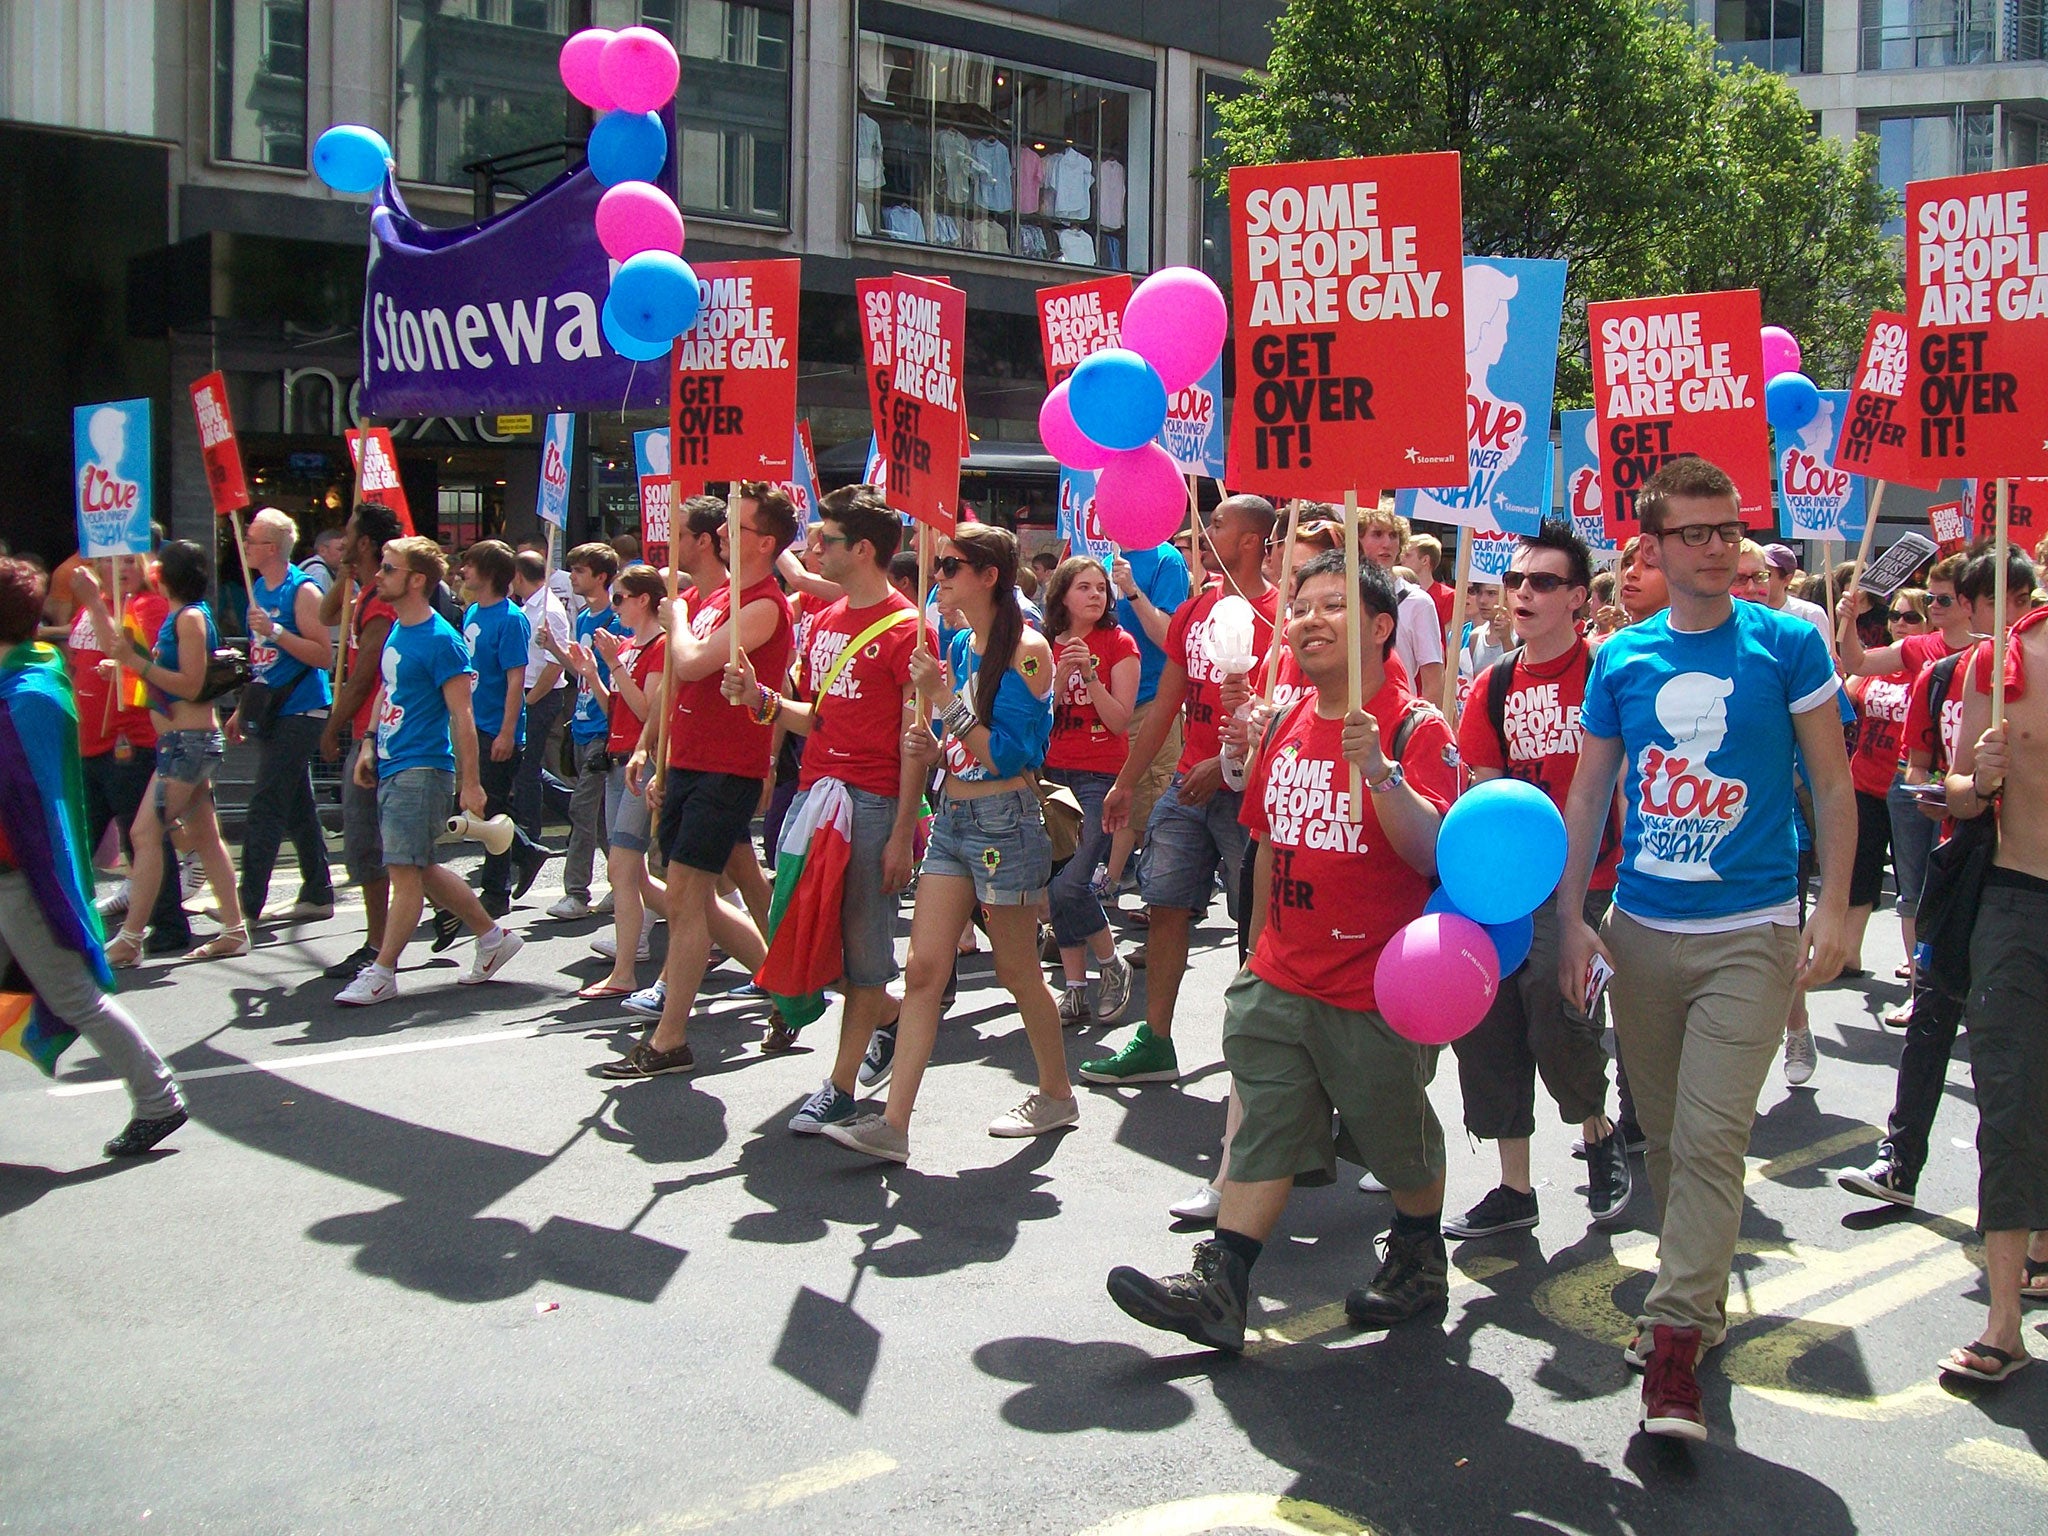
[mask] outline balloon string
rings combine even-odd
[[[637,375],[638,361],[633,359],[629,359],[629,377],[625,392],[622,398],[620,417],[621,426],[626,423],[627,411],[632,387]]]

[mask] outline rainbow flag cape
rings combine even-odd
[[[813,785],[800,814],[786,819],[777,852],[766,956],[754,979],[770,996],[784,1022],[794,1030],[807,1026],[825,1012],[824,988],[839,979],[844,969],[841,907],[852,834],[852,800],[843,782],[827,777]]]
[[[56,942],[80,954],[104,990],[113,989],[113,975],[105,959],[103,930],[91,895],[93,884],[83,821],[84,787],[78,748],[76,702],[66,670],[54,648],[30,641],[0,656],[0,829]],[[52,1076],[59,1056],[77,1036],[19,981],[19,969],[12,966],[0,985],[0,1048],[17,1053]]]

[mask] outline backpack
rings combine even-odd
[[[1945,773],[1948,767],[1946,743],[1941,730],[1941,714],[1954,685],[1954,679],[1960,663],[1974,652],[1975,646],[1971,645],[1962,650],[1941,658],[1931,664],[1929,676],[1929,714],[1934,728],[1933,771]]]
[[[463,630],[465,608],[444,580],[438,584],[429,598],[433,609],[460,635]]]
[[[1953,1000],[1966,997],[1970,984],[1970,945],[1982,893],[1996,856],[1998,831],[1996,810],[1987,805],[1975,818],[1953,821],[1953,831],[1929,853],[1916,923],[1917,940],[1929,953],[1925,970],[1930,986]],[[1935,755],[1940,768],[1947,770],[1939,717],[1960,665],[1976,652],[1973,646],[1933,662],[1929,685],[1930,714],[1935,726]]]

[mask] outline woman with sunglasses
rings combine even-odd
[[[939,739],[920,721],[905,732],[905,752],[945,766],[943,786],[918,880],[906,976],[886,1111],[821,1127],[830,1140],[877,1159],[908,1162],[910,1120],[936,1035],[956,945],[978,901],[986,909],[997,977],[1016,1001],[1036,1062],[1039,1088],[988,1127],[994,1137],[1032,1137],[1078,1123],[1078,1110],[1066,1065],[1058,1008],[1039,967],[1037,914],[1051,880],[1051,846],[1029,774],[1044,761],[1053,723],[1054,654],[1044,636],[1027,628],[1014,594],[1018,555],[1015,535],[996,526],[963,525],[942,544],[935,564],[938,605],[965,621],[940,659],[922,650],[913,657],[912,672],[921,702],[938,718]]]

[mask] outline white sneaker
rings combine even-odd
[[[608,889],[589,908],[590,915],[610,915],[614,909],[614,899],[612,891]]]
[[[98,899],[97,906],[102,922],[117,922],[125,916],[129,908],[131,887],[129,882],[124,880],[112,892]]]
[[[546,915],[552,919],[567,921],[576,920],[590,915],[592,908],[587,900],[578,896],[566,894],[546,909]]]
[[[1817,1064],[1817,1056],[1811,1029],[1787,1030],[1783,1058],[1783,1072],[1786,1083],[1793,1087],[1805,1086],[1813,1077]]]
[[[1388,1187],[1368,1171],[1360,1177],[1357,1188],[1362,1192],[1373,1194],[1381,1194],[1388,1193]]]
[[[1194,1194],[1169,1206],[1169,1214],[1178,1220],[1202,1222],[1214,1222],[1220,1212],[1220,1192],[1210,1185],[1203,1185]]]
[[[202,861],[192,854],[181,858],[180,869],[181,893],[183,899],[189,901],[207,885],[207,875]]]
[[[471,966],[458,980],[461,984],[474,985],[489,980],[524,947],[522,940],[516,933],[500,928],[501,938],[496,946],[486,946],[480,939],[477,943]]]
[[[590,948],[596,954],[608,960],[615,960],[617,951],[615,930],[598,934],[590,940]],[[651,947],[648,929],[652,925],[644,925],[636,947],[635,956],[637,961],[648,961],[651,957]]]
[[[390,1001],[399,994],[395,974],[383,970],[373,962],[362,969],[357,975],[336,997],[337,1004],[349,1006],[361,1006]]]

